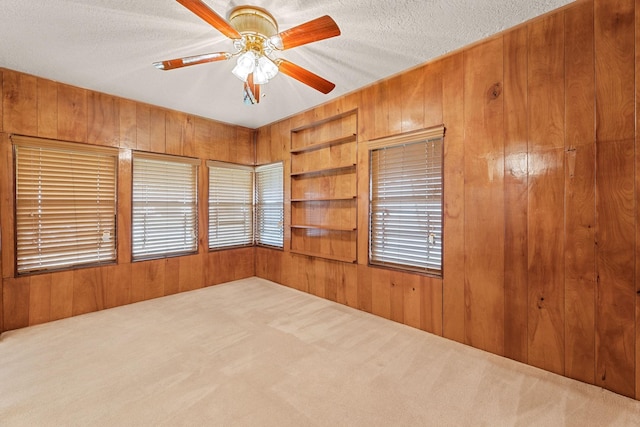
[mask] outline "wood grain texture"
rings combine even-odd
[[[565,213],[567,220],[565,226],[565,251],[564,255],[565,273],[565,376],[589,383],[595,383],[595,312],[596,290],[595,263],[595,232],[596,228],[595,205],[595,181],[596,165],[595,144],[581,145],[565,151]]]
[[[74,270],[68,270],[68,271],[53,273],[51,288],[51,305],[50,312],[51,320],[56,320],[70,317],[73,315],[74,277]]]
[[[103,277],[99,268],[84,268],[73,271],[73,316],[101,310],[105,308],[104,299],[104,290]]]
[[[529,176],[528,217],[528,363],[560,374],[564,373],[564,202],[564,142],[565,126],[564,118],[565,98],[564,61],[564,17],[562,13],[556,13],[529,24],[528,86],[529,112],[529,143],[528,172]]]
[[[119,147],[121,148],[136,149],[136,103],[132,101],[123,99],[119,99]]]
[[[30,277],[29,296],[29,324],[30,326],[48,322],[51,320],[51,294],[52,274],[42,274],[40,275],[35,275]]]
[[[88,110],[87,90],[63,84],[58,84],[58,94],[57,98],[58,104],[58,112],[57,116],[58,120],[58,138],[63,140],[77,142],[86,142],[88,128],[87,124]]]
[[[635,395],[635,316],[636,290],[634,269],[635,265],[635,218],[634,169],[635,165],[634,154],[635,139],[597,144],[597,234],[596,264],[597,274],[596,336],[596,384],[618,393],[631,397]]]
[[[52,81],[39,78],[37,82],[38,100],[37,98],[38,130],[38,136],[46,138],[58,138],[58,84]]]
[[[436,126],[443,123],[443,69],[444,61],[436,61],[425,66],[424,79],[424,92],[425,96],[424,101],[424,128]]]
[[[595,83],[594,18],[592,2],[584,2],[565,11],[565,87],[566,93],[565,174],[565,261],[565,376],[589,383],[595,383],[595,226]]]
[[[88,94],[88,126],[87,143],[91,144],[118,147],[120,143],[120,103],[117,97],[96,92],[91,91]]]
[[[357,267],[357,282],[358,290],[357,294],[358,298],[358,304],[357,308],[366,312],[372,313],[373,309],[372,281],[371,281],[373,269],[366,265],[358,264]]]
[[[597,138],[598,142],[625,140],[635,138],[635,122],[634,117],[635,109],[634,96],[635,38],[634,9],[638,3],[634,0],[594,0],[595,14],[596,88],[596,108]]]
[[[9,70],[4,70],[3,75],[3,89],[2,93],[3,111],[3,131],[9,133],[17,133],[27,135],[37,135],[38,123],[37,100],[37,91],[38,79],[35,77]]]
[[[420,284],[422,288],[421,319],[421,323],[420,328],[431,333],[442,336],[443,334],[443,280],[439,278],[434,278],[425,276],[421,276],[420,280]]]
[[[465,341],[465,230],[465,220],[464,173],[465,169],[464,150],[464,58],[462,53],[443,59],[443,98],[443,122],[445,126],[443,180],[443,280],[443,336],[458,342]]]
[[[504,354],[504,180],[503,77],[503,47],[501,38],[495,38],[464,52],[464,68],[465,72],[464,89],[464,130],[465,222],[464,227],[465,247],[465,343],[500,355]]]
[[[407,132],[424,128],[425,118],[425,67],[419,67],[415,69],[404,73],[400,77],[401,90],[400,93],[403,94],[403,101],[401,105],[401,128],[402,132]]]
[[[4,114],[3,113],[4,97],[3,92],[4,94],[3,85],[3,77],[5,70],[2,68],[0,68],[0,132],[3,132],[3,118]],[[0,312],[0,334],[2,330],[2,323],[3,319]],[[0,300],[0,310],[2,305]],[[1,296],[2,292],[0,292]]]
[[[636,333],[635,337],[636,343],[636,392],[635,396],[636,400],[640,400],[640,211],[639,207],[640,203],[640,167],[640,136],[636,131],[635,158],[635,172],[636,222],[636,262],[635,266],[636,270],[635,282],[636,286]],[[636,74],[636,112],[640,107],[640,49],[636,49],[635,66]],[[636,35],[635,46],[640,46],[640,7],[635,8],[636,17],[635,21]],[[640,129],[640,114],[636,114],[636,129]]]
[[[505,154],[504,189],[505,193],[505,322],[505,356],[526,363],[528,348],[527,332],[528,276],[527,260],[528,178],[527,164],[528,160],[528,103],[527,80],[528,32],[527,27],[521,27],[504,35],[504,68]]]
[[[564,373],[564,246],[563,238],[564,218],[563,212],[564,200],[564,148],[536,152],[530,154],[528,163],[529,183],[528,212],[528,363],[535,366],[560,374]]]
[[[5,331],[25,327],[29,325],[30,293],[30,277],[23,277],[21,278],[6,278],[2,280],[4,327]]]
[[[105,308],[112,308],[132,303],[132,264],[127,263],[125,264],[115,265],[104,267],[102,272],[104,279],[104,296]]]
[[[166,111],[160,108],[151,107],[150,116],[150,132],[149,151],[157,153],[164,153],[166,149],[165,141],[166,137],[166,131],[165,127],[166,123]],[[210,140],[201,145],[209,147],[210,143]]]
[[[132,183],[132,152],[128,149],[123,149],[119,151],[118,164],[118,200],[117,231],[117,257],[118,263],[130,263],[132,255],[131,230],[132,224],[132,203],[131,199]]]
[[[391,271],[386,269],[371,268],[370,276],[371,290],[371,299],[372,303],[371,308],[371,313],[387,319],[391,319],[391,281],[390,279]]]
[[[146,104],[136,103],[136,149],[142,151],[150,151],[151,115],[151,110],[150,106]]]
[[[13,158],[11,142],[8,134],[2,133],[0,136],[0,170],[4,171],[0,175],[0,205],[2,221],[0,223],[0,231],[2,239],[0,238],[2,262],[2,278],[9,278],[14,276],[15,270],[14,249],[13,245],[14,239],[14,206],[13,163]]]

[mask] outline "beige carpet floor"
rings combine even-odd
[[[252,278],[6,333],[0,336],[0,426],[471,426],[628,426],[640,424],[640,403],[595,387],[573,381],[260,279]]]

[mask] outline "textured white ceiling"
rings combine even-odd
[[[493,34],[568,3],[573,0],[287,0],[249,0],[250,4],[267,9],[277,20],[281,31],[326,14],[334,18],[342,32],[341,36],[281,52],[278,56],[294,62],[335,83],[337,87],[328,95],[324,95],[284,75],[279,75],[262,88],[266,96],[259,105],[247,106],[242,103],[242,83],[230,73],[235,61],[202,64],[170,71],[158,71],[151,64],[155,61],[204,53],[233,50],[231,41],[174,0],[0,0],[0,66],[70,84],[186,112],[229,123],[255,128],[310,108]],[[246,1],[205,0],[207,4],[220,15],[227,17],[230,10]]]

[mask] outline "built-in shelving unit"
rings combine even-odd
[[[353,263],[357,262],[357,170],[356,166],[357,146],[357,111],[353,111],[291,131],[291,226],[291,252],[298,254]]]

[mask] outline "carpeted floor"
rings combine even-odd
[[[257,278],[253,278],[77,317],[3,334],[0,338],[0,426],[459,426],[636,426],[640,424],[640,403],[601,389],[554,375]]]

